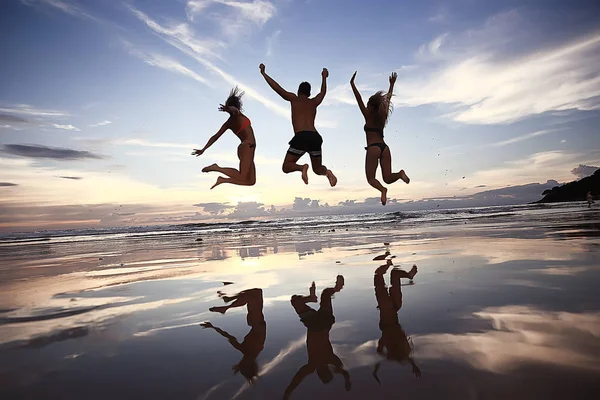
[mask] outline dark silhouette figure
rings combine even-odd
[[[247,323],[251,328],[241,344],[236,338],[220,328],[213,326],[209,321],[201,324],[204,328],[212,328],[222,336],[226,338],[233,347],[241,352],[243,356],[239,363],[233,366],[234,373],[241,373],[247,380],[249,384],[252,384],[258,375],[259,369],[256,359],[263,349],[266,338],[266,324],[263,313],[263,294],[261,289],[256,288],[245,290],[233,296],[226,296],[219,291],[219,295],[226,303],[233,302],[227,306],[215,307],[210,307],[210,311],[224,313],[230,308],[247,306]]]
[[[343,375],[345,383],[345,389],[350,391],[351,385],[349,373],[343,368],[343,364],[339,357],[334,354],[329,335],[331,329],[335,321],[332,305],[332,296],[343,288],[344,282],[343,276],[339,275],[336,281],[335,287],[324,289],[321,294],[320,307],[318,311],[311,308],[306,303],[317,303],[316,288],[314,281],[310,287],[309,296],[294,295],[291,299],[291,303],[300,319],[307,329],[306,343],[309,362],[300,368],[285,391],[284,399],[288,399],[293,391],[302,381],[306,377],[316,371],[319,378],[325,384],[331,382],[334,377],[333,373]],[[332,371],[329,366],[334,366]]]
[[[393,111],[391,100],[394,85],[397,77],[397,73],[392,73],[389,79],[390,85],[388,92],[379,91],[370,97],[366,107],[354,82],[356,75],[356,71],[350,81],[352,89],[357,101],[359,107],[365,119],[364,130],[366,134],[367,145],[366,149],[365,169],[367,181],[371,186],[380,191],[381,195],[381,202],[384,206],[387,201],[387,189],[376,178],[376,174],[378,163],[380,164],[383,179],[385,183],[391,184],[401,179],[408,184],[410,180],[403,169],[394,174],[391,170],[391,153],[389,148],[384,141],[384,136],[383,132],[388,120],[389,114]]]
[[[224,105],[220,104],[219,111],[228,113],[229,117],[216,134],[211,137],[203,149],[194,149],[193,155],[200,156],[213,144],[229,129],[242,141],[238,147],[237,154],[240,161],[239,170],[232,168],[225,168],[215,164],[210,165],[202,169],[202,172],[219,172],[228,177],[219,176],[216,182],[210,189],[224,183],[229,183],[239,185],[251,186],[255,184],[256,180],[256,172],[254,160],[256,145],[254,134],[250,121],[242,112],[242,97],[244,93],[235,87],[230,93]]]
[[[385,357],[389,360],[401,363],[411,363],[412,370],[416,377],[422,376],[420,370],[410,355],[412,348],[406,334],[399,323],[397,314],[402,305],[401,278],[407,278],[412,281],[417,272],[417,267],[415,264],[409,272],[394,268],[391,272],[391,287],[387,290],[384,276],[389,268],[393,265],[391,260],[387,260],[386,264],[379,267],[375,270],[374,281],[375,293],[377,301],[380,317],[379,327],[382,333],[377,346],[377,353]],[[381,363],[376,364],[373,375],[377,382],[381,383],[377,374]]]
[[[336,185],[337,179],[333,173],[322,164],[322,138],[315,128],[315,120],[318,107],[324,99],[327,90],[326,81],[329,73],[325,67],[322,72],[322,81],[320,93],[310,99],[311,85],[307,82],[302,82],[299,86],[297,95],[285,90],[265,72],[265,65],[261,63],[259,67],[263,77],[274,91],[291,104],[291,111],[292,123],[295,134],[293,139],[289,142],[290,146],[285,157],[282,168],[285,174],[301,170],[303,183],[308,184],[308,164],[298,165],[297,162],[305,153],[309,153],[313,171],[316,175],[323,175],[327,177],[332,187]]]

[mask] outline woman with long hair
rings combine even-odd
[[[250,121],[242,112],[242,97],[245,93],[236,86],[231,91],[224,105],[220,104],[219,111],[228,113],[229,117],[216,134],[211,137],[203,149],[194,149],[192,155],[200,156],[213,144],[221,137],[223,133],[229,129],[242,141],[238,147],[237,154],[240,161],[239,170],[232,168],[221,167],[215,163],[202,169],[202,172],[219,172],[227,177],[218,176],[216,183],[210,189],[224,183],[228,183],[246,186],[251,186],[255,184],[256,180],[256,172],[254,160],[256,145],[254,134]]]
[[[365,170],[368,183],[373,187],[380,191],[382,205],[385,205],[387,200],[387,188],[382,185],[375,177],[378,163],[380,163],[383,179],[386,184],[391,184],[401,179],[408,184],[410,180],[403,169],[395,173],[391,171],[391,153],[383,138],[383,132],[388,120],[389,115],[393,110],[391,99],[394,85],[397,77],[395,72],[391,74],[389,79],[390,85],[388,92],[379,91],[370,97],[366,106],[365,106],[361,96],[354,82],[356,75],[356,71],[352,77],[350,83],[360,109],[365,119],[365,124],[364,129],[366,134],[367,144],[366,151]]]

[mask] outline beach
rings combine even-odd
[[[5,234],[0,240],[0,399],[231,399],[331,398],[492,399],[595,399],[600,388],[600,209],[587,209],[582,203],[558,204],[326,217],[171,227]],[[297,312],[291,301],[293,295],[307,296],[314,281],[318,298],[328,288],[335,292],[331,297],[333,323],[322,329]],[[326,383],[312,371],[299,381],[294,378],[308,361],[324,355],[307,353],[307,332],[328,352],[327,340],[344,367],[331,367],[333,378]],[[208,309],[228,304],[223,297],[252,292],[249,304],[262,304],[263,322],[248,315],[249,306],[232,307],[222,314]],[[236,368],[249,353],[258,371],[252,385]],[[392,294],[393,270],[401,277]],[[317,310],[320,303],[310,302],[305,305]],[[408,278],[414,264],[418,272]]]

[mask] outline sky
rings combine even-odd
[[[0,6],[0,186],[0,231],[12,231],[138,225],[357,211],[379,211],[447,205],[479,205],[538,200],[545,189],[592,174],[600,163],[600,5],[595,1],[511,0],[489,1],[465,0],[432,1],[284,0],[3,0]],[[332,189],[325,178],[311,173],[307,187],[298,174],[283,174],[280,166],[293,134],[288,104],[269,88],[259,72],[259,63],[286,89],[294,93],[302,80],[310,81],[316,94],[323,66],[329,69],[328,91],[315,123],[323,138],[323,163],[338,176],[338,185]],[[364,98],[388,87],[388,74],[398,72],[393,111],[385,132],[394,170],[405,169],[412,183],[387,185],[390,202],[384,207],[378,204],[378,192],[367,184],[364,171],[364,121],[350,90],[349,79],[358,70],[356,82]],[[244,89],[244,113],[251,119],[257,142],[256,156],[257,184],[251,187],[223,185],[209,191],[218,174],[201,172],[202,167],[214,163],[237,168],[237,139],[230,130],[200,157],[191,156],[192,149],[202,147],[228,117],[217,109],[235,84]]]

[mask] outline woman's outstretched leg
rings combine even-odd
[[[380,191],[381,195],[381,201],[382,205],[385,205],[387,201],[387,190],[376,178],[377,163],[382,150],[378,148],[373,146],[367,148],[365,163],[365,170],[367,181],[371,186]]]
[[[392,162],[391,157],[391,153],[389,147],[387,147],[382,153],[380,160],[381,169],[384,182],[388,184],[392,184],[401,178],[407,184],[411,181],[406,174],[403,169],[396,173],[391,172],[391,164]]]

